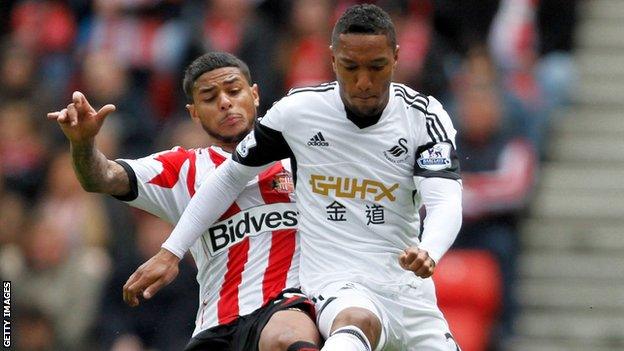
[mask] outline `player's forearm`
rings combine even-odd
[[[242,191],[247,183],[264,168],[243,166],[229,159],[219,167],[205,180],[188,205],[173,231],[162,247],[181,258],[195,242],[231,205]]]
[[[459,182],[454,180],[439,178],[427,178],[421,182],[421,194],[427,213],[424,223],[424,229],[421,243],[419,247],[426,250],[431,258],[437,263],[440,259],[453,243],[459,231],[462,221],[462,210],[461,201],[462,197],[461,186]]]
[[[126,195],[130,190],[130,185],[128,176],[125,170],[120,165],[113,161],[107,159],[95,146],[94,141],[82,143],[71,143],[70,146],[73,166],[77,177],[82,186],[85,191],[103,193],[114,195]]]

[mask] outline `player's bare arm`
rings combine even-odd
[[[106,117],[115,110],[115,106],[110,104],[106,105],[97,111],[91,106],[84,95],[79,92],[73,92],[72,101],[65,109],[47,114],[48,119],[56,120],[64,134],[70,142],[70,147],[74,169],[78,179],[85,191],[104,193],[114,195],[126,195],[130,190],[130,185],[127,173],[119,164],[106,158],[104,154],[95,147],[95,138],[103,124]]]
[[[402,268],[413,272],[418,276],[422,278],[427,278],[433,275],[435,268],[436,264],[434,260],[430,257],[427,251],[414,246],[407,248],[399,257],[399,262]]]
[[[140,302],[140,298],[149,299],[155,295],[158,291],[173,281],[178,274],[179,270],[178,266],[180,259],[175,255],[165,249],[161,249],[158,253],[151,258],[138,268],[129,278],[123,287],[123,299],[128,305],[133,307],[138,306]]]

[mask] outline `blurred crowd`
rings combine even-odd
[[[68,144],[55,123],[46,121],[45,112],[63,109],[70,101],[72,91],[81,90],[96,108],[110,102],[117,107],[97,139],[98,146],[110,159],[140,157],[177,145],[197,148],[206,145],[204,132],[193,124],[185,111],[181,82],[184,67],[203,52],[215,50],[232,52],[248,63],[261,95],[260,115],[290,88],[333,80],[328,48],[330,32],[335,20],[354,0],[2,0],[0,10],[0,278],[13,281],[14,346],[16,350],[180,350],[191,335],[198,300],[192,260],[185,260],[177,280],[148,302],[133,310],[123,304],[121,287],[135,268],[156,252],[172,226],[110,198],[84,192],[73,174]],[[576,79],[573,58],[577,0],[381,0],[375,2],[390,13],[397,28],[400,51],[396,80],[443,101],[459,132],[457,141],[464,185],[464,224],[454,247],[483,249],[495,257],[501,273],[503,296],[491,347],[513,334],[513,319],[517,312],[513,290],[518,252],[518,223],[527,208],[539,174],[539,162],[546,157],[550,122],[567,102]]]

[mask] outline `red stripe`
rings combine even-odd
[[[220,154],[211,148],[208,148],[209,155],[212,161],[215,165],[215,167],[217,167],[221,165],[226,159],[226,157]]]
[[[196,165],[196,155],[195,150],[189,150],[189,168],[187,178],[187,186],[190,196],[193,197],[195,193],[195,187]]]
[[[220,292],[220,298],[218,304],[218,316],[219,324],[226,324],[236,319],[239,314],[239,302],[238,298],[239,286],[242,281],[242,273],[248,258],[249,244],[249,238],[246,238],[238,244],[229,249],[228,255],[227,272],[224,278],[224,282]]]
[[[249,239],[245,238],[239,243],[231,247],[228,252],[227,270],[221,287],[219,300],[217,306],[218,324],[226,324],[236,319],[239,313],[239,301],[238,297],[239,287],[242,281],[242,274],[246,263],[248,259],[249,243]],[[216,168],[219,167],[227,158],[211,148],[208,148],[209,155]],[[241,211],[235,202],[218,220],[223,220]]]
[[[277,296],[286,286],[287,274],[290,268],[296,245],[295,230],[289,229],[287,230],[278,230],[272,232],[272,239],[267,267],[263,279],[263,305],[271,299]],[[263,200],[268,204],[290,202],[289,194],[276,191],[273,183],[275,175],[285,170],[280,163],[278,163],[259,175],[260,182],[259,185]]]
[[[217,311],[219,324],[226,324],[237,318],[239,313],[239,302],[238,298],[239,286],[242,281],[242,274],[245,265],[248,259],[249,245],[249,239],[245,238],[239,243],[231,247],[228,252],[227,270],[224,279],[220,292],[220,296],[217,307]],[[235,202],[221,217],[219,220],[223,220],[241,211]]]

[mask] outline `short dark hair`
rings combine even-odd
[[[193,102],[192,94],[194,83],[199,77],[205,73],[219,68],[230,67],[234,67],[239,69],[250,85],[252,84],[251,75],[247,64],[232,54],[224,52],[209,52],[197,58],[186,68],[183,80],[183,89],[186,97],[189,103]]]
[[[393,49],[396,47],[396,36],[395,27],[389,15],[384,10],[377,6],[372,4],[359,4],[348,8],[338,20],[333,29],[331,41],[333,47],[336,47],[340,34],[348,34],[352,33],[365,34],[381,34],[386,35],[389,43]]]

